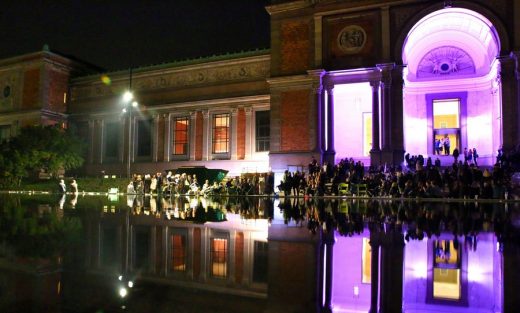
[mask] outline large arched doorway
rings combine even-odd
[[[477,149],[479,165],[493,165],[497,151],[502,146],[501,105],[500,86],[497,79],[499,66],[500,40],[491,22],[485,17],[471,10],[459,8],[445,8],[425,16],[411,29],[404,43],[402,52],[403,62],[406,66],[404,73],[403,108],[405,150],[412,155],[430,156],[434,159],[438,157],[445,166],[453,162],[453,151],[457,148],[462,156],[465,149]],[[464,160],[463,155],[459,160]]]

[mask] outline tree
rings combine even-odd
[[[43,169],[56,176],[59,170],[71,170],[82,166],[84,161],[83,155],[85,147],[83,142],[73,134],[71,130],[60,128],[56,126],[29,126],[21,129],[19,135],[6,142],[0,144],[0,179],[7,185],[20,185],[22,179],[29,177],[31,174]]]

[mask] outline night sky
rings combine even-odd
[[[16,0],[3,0],[0,10],[0,59],[42,50],[43,44],[48,44],[52,51],[71,56],[109,70],[114,70],[208,56],[261,48],[269,48],[269,16],[264,7],[269,4],[269,0],[154,0],[148,1],[126,0],[94,0],[90,1],[56,0],[38,1]]]

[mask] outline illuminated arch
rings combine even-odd
[[[487,18],[476,12],[462,8],[446,8],[429,14],[421,19],[410,31],[404,42],[402,54],[403,63],[408,66],[408,75],[407,80],[414,81],[424,76],[435,79],[435,74],[447,74],[455,72],[460,75],[465,73],[453,70],[458,66],[450,66],[451,63],[463,62],[464,68],[473,67],[466,73],[475,76],[483,76],[489,73],[493,61],[500,53],[501,49],[499,37],[493,25]],[[432,53],[435,49],[444,51],[445,55],[451,54],[458,57],[442,57],[442,53]],[[431,75],[424,75],[428,67],[428,62],[432,63]],[[439,70],[442,65],[445,71]]]

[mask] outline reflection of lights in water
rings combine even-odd
[[[127,289],[123,287],[122,286],[119,290],[119,294],[121,298],[122,298],[126,297],[127,293]]]

